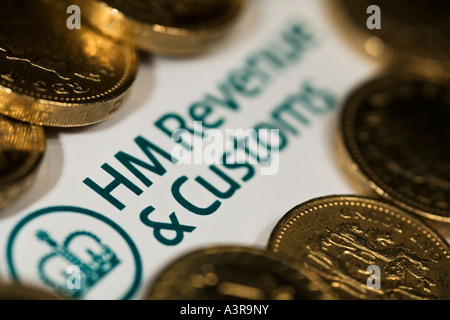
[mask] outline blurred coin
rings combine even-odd
[[[450,83],[406,74],[387,74],[370,81],[356,89],[346,101],[336,136],[337,158],[346,175],[357,191],[365,195],[378,195],[409,211],[430,219],[450,223]]]
[[[33,182],[45,150],[45,138],[43,129],[41,127],[17,121],[0,115],[0,209],[4,208],[16,200]]]
[[[69,30],[66,25],[68,15],[43,1],[19,0],[4,0],[0,12],[0,113],[24,121],[40,125],[61,127],[84,126],[104,120],[119,107],[134,80],[136,71],[136,56],[132,46],[119,44],[98,34],[85,25],[79,30]]]
[[[354,196],[331,196],[311,200],[294,208],[283,217],[273,231],[268,246],[271,251],[292,257],[307,264],[325,280],[342,299],[450,299],[450,247],[437,234],[405,211],[380,201]]]
[[[353,27],[360,30],[365,35],[364,48],[370,54],[379,57],[393,56],[396,61],[403,64],[407,62],[410,67],[421,67],[422,71],[427,72],[427,68],[440,68],[434,63],[450,65],[450,2],[445,0],[431,0],[425,2],[421,0],[398,0],[394,1],[384,0],[341,0],[331,1],[344,11],[344,20],[348,20]],[[379,6],[381,14],[381,28],[368,29],[367,22],[374,11],[366,12],[371,5]],[[341,21],[345,24],[348,21]],[[416,64],[425,64],[421,66]]]
[[[157,279],[148,295],[148,299],[155,300],[222,300],[226,299],[239,300],[266,300],[329,299],[333,298],[331,291],[323,281],[300,264],[293,262],[288,258],[283,258],[267,251],[244,247],[213,247],[196,251],[182,257],[170,265]]]
[[[80,6],[83,16],[94,26],[109,36],[131,42],[141,49],[153,53],[169,55],[189,55],[198,53],[203,51],[225,35],[240,12],[246,0],[116,0],[77,0],[73,2]]]
[[[61,300],[61,298],[46,291],[37,288],[19,285],[17,284],[0,284],[0,300]]]

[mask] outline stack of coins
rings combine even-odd
[[[344,24],[350,22],[353,36],[365,51],[386,63],[387,69],[375,78],[359,86],[345,101],[335,136],[336,160],[358,196],[327,196],[302,203],[285,214],[273,230],[265,251],[220,247],[197,251],[174,262],[154,282],[149,295],[151,299],[243,298],[250,299],[389,299],[450,299],[450,246],[441,236],[448,235],[450,219],[450,85],[449,77],[450,55],[450,9],[445,1],[432,1],[426,5],[418,1],[389,1],[333,0],[330,5],[343,12]],[[291,259],[297,263],[292,265],[314,289],[305,291],[287,276],[289,292],[303,293],[278,296],[264,286],[265,279],[261,272],[270,273],[267,263],[260,259],[269,252],[276,254],[270,257],[282,263]],[[370,30],[366,28],[367,8],[375,3],[381,10],[382,28]],[[247,259],[238,255],[246,252]]]
[[[68,29],[66,8],[70,5],[67,1],[51,0],[4,0],[0,16],[0,210],[11,204],[32,184],[45,150],[44,127],[78,127],[91,125],[106,120],[122,105],[134,82],[137,70],[137,51],[141,49],[151,53],[182,56],[202,53],[227,34],[246,0],[223,0],[211,2],[202,0],[152,1],[83,0],[77,1],[86,20],[80,29]]]
[[[208,1],[202,0],[150,1],[128,0],[82,0],[70,2],[63,0],[4,0],[0,13],[0,211],[15,202],[32,184],[44,154],[46,145],[44,127],[79,127],[91,125],[106,120],[123,104],[135,80],[137,69],[137,54],[140,50],[149,53],[169,55],[178,57],[203,53],[228,33],[247,0],[226,0]],[[84,20],[81,28],[69,28],[67,9],[72,4],[80,5]],[[35,297],[34,291],[21,288],[1,286],[0,291],[1,298],[12,297]]]
[[[113,41],[95,32],[87,26],[79,30],[69,30],[66,26],[67,17],[65,13],[45,2],[8,0],[2,3],[3,7],[0,13],[0,114],[0,173],[0,208],[4,208],[13,202],[30,186],[45,150],[45,139],[43,126],[60,127],[73,127],[90,125],[104,120],[119,107],[134,81],[136,70],[136,55],[133,47]]]

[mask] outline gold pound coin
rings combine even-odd
[[[48,126],[63,127],[83,126],[99,122],[105,119],[119,107],[134,80],[136,71],[136,54],[132,46],[117,43],[91,30],[87,25],[83,24],[81,29],[69,30],[67,26],[68,14],[43,1],[17,0],[3,0],[0,12],[0,113],[22,121]]]
[[[450,2],[445,0],[432,0],[424,2],[423,0],[398,0],[394,1],[388,0],[331,0],[332,4],[338,6],[338,12],[342,12],[341,25],[347,26],[347,30],[353,30],[348,35],[354,35],[362,40],[361,43],[366,52],[378,58],[392,58],[395,62],[420,72],[430,73],[432,71],[442,73],[449,72],[450,60]],[[375,22],[370,18],[375,12],[367,9],[374,5],[378,6],[380,10],[379,28],[369,28],[368,23]]]
[[[116,0],[76,0],[82,11],[83,16],[94,26],[106,35],[132,43],[137,47],[148,52],[167,55],[182,56],[200,53],[226,34],[238,16],[246,0]]]
[[[268,248],[277,254],[289,256],[305,263],[322,277],[341,299],[450,299],[450,247],[437,234],[411,215],[400,209],[380,201],[354,196],[331,196],[312,200],[295,207],[283,217],[273,231],[269,241]]]
[[[386,74],[366,83],[353,92],[345,103],[336,136],[336,147],[337,159],[350,182],[361,195],[377,195],[409,211],[429,219],[450,223],[450,83],[407,74]]]
[[[4,208],[16,200],[33,182],[45,150],[45,138],[43,129],[41,127],[17,121],[0,115],[0,209]]]
[[[34,287],[28,286],[24,286],[16,284],[0,284],[0,300],[24,300],[28,301],[33,300],[62,300],[62,298],[53,294]]]
[[[326,284],[316,274],[312,273],[300,264],[292,261],[288,258],[281,258],[271,252],[252,248],[233,246],[220,246],[199,250],[186,255],[174,262],[157,278],[148,295],[148,299],[153,300],[254,300],[318,300],[334,298],[333,294]]]

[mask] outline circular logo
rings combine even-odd
[[[98,213],[83,208],[67,206],[44,208],[27,216],[18,223],[10,235],[7,245],[7,260],[12,278],[18,282],[26,282],[47,287],[66,297],[77,299],[131,299],[138,289],[142,276],[142,262],[136,246],[128,234],[114,222]]]

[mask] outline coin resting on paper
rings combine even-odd
[[[184,300],[225,299],[266,300],[307,300],[330,299],[336,298],[325,283],[316,274],[309,272],[307,268],[287,258],[282,258],[268,251],[239,246],[218,246],[192,252],[180,258],[165,269],[152,286],[151,290],[148,294],[148,298],[152,300],[169,300],[180,299]]]
[[[8,1],[2,3],[3,8],[0,12],[0,93],[2,97],[0,112],[5,115],[20,120],[39,125],[61,127],[83,126],[99,122],[109,117],[120,105],[134,80],[136,71],[136,56],[133,47],[113,41],[96,33],[86,25],[80,30],[70,30],[64,27],[67,17],[65,13],[45,3],[37,1]]]
[[[171,1],[163,0],[141,1],[115,0],[76,0],[75,3],[85,10],[87,20],[104,34],[123,41],[129,42],[141,49],[153,53],[180,56],[191,55],[201,52],[215,43],[226,35],[247,0],[183,0]]]
[[[278,222],[273,225],[265,248],[245,246],[206,246],[186,253],[161,268],[145,290],[144,300],[178,300],[237,299],[272,300],[387,299],[450,299],[450,247],[441,234],[429,226],[437,221],[448,232],[450,220],[450,33],[448,0],[432,0],[425,5],[420,1],[366,1],[334,0],[323,3],[343,14],[337,24],[348,25],[358,36],[346,36],[352,40],[357,38],[367,54],[381,58],[389,66],[346,93],[329,142],[329,156],[335,152],[333,161],[353,188],[355,195],[324,195],[320,198],[304,199],[302,191],[289,189],[289,184],[270,185],[276,190],[296,195],[299,204],[288,212],[272,212]],[[136,79],[139,52],[180,58],[203,53],[229,35],[248,0],[73,0],[83,14],[83,27],[77,31],[66,28],[66,2],[54,0],[3,0],[0,15],[0,211],[9,207],[28,191],[36,176],[46,148],[44,127],[70,128],[89,126],[106,120],[124,104]],[[68,245],[75,235],[88,235],[106,251],[100,255],[88,250],[96,265],[83,268],[100,273],[91,272],[91,287],[109,271],[121,267],[119,258],[96,236],[86,231],[74,231],[61,245],[42,230],[32,233],[56,251],[45,255],[41,262],[60,254],[81,265],[76,253],[68,253]],[[0,284],[0,299],[59,299],[50,293],[26,286]],[[383,29],[366,29],[367,9],[371,4],[381,6]],[[369,286],[373,269],[383,273],[381,286]],[[276,68],[283,64],[273,53],[266,51],[261,54]],[[137,268],[142,273],[138,251],[133,243],[132,250]],[[127,233],[114,223],[103,217],[105,221],[123,236]],[[99,217],[97,213],[83,209],[70,212]],[[134,158],[129,164],[149,168],[148,164]],[[135,276],[133,291],[139,286],[139,277]],[[340,74],[333,74],[336,80],[340,80]],[[305,124],[308,120],[297,114]],[[244,76],[238,78],[248,84]],[[127,236],[127,244],[134,242]],[[246,214],[259,214],[250,210]]]
[[[351,196],[331,196],[309,201],[294,208],[283,217],[275,228],[268,243],[268,249],[274,252],[292,257],[307,264],[323,278],[341,299],[450,299],[450,293],[448,289],[450,282],[450,253],[448,244],[436,233],[410,214],[394,206],[367,198]],[[372,273],[368,268],[375,265],[383,274],[382,284],[381,288],[372,288],[365,284]]]
[[[378,195],[409,211],[433,220],[450,222],[450,164],[449,160],[450,140],[448,135],[450,127],[450,111],[448,98],[450,94],[450,81],[441,79],[433,79],[402,73],[395,73],[374,79],[365,84],[350,95],[345,103],[336,135],[337,158],[349,180],[361,194]]]

